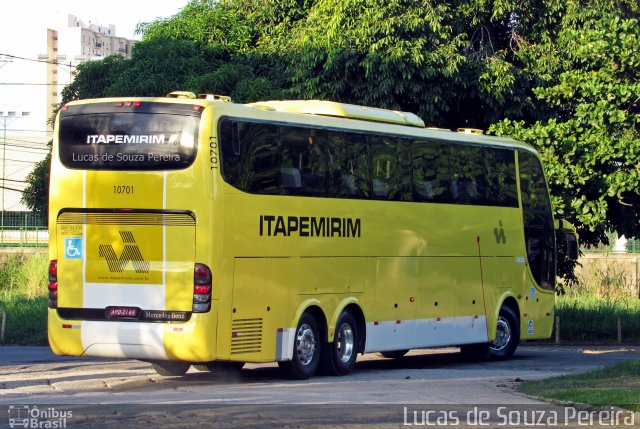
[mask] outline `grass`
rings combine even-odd
[[[573,294],[557,297],[556,302],[556,315],[560,316],[560,335],[562,340],[573,341],[617,341],[617,318],[621,317],[622,329],[622,338],[624,342],[640,342],[640,301],[636,298],[605,298],[594,296],[581,296]]]
[[[640,360],[633,360],[600,369],[590,371],[583,374],[563,376],[536,381],[523,383],[520,389],[524,393],[535,396],[562,401],[587,404],[599,407],[614,406],[640,413]]]
[[[629,274],[620,264],[612,262],[595,270],[588,272],[584,271],[578,275],[578,283],[566,288],[566,294],[556,297],[556,315],[560,316],[560,335],[562,340],[573,341],[617,341],[617,318],[621,317],[622,327],[622,338],[624,342],[640,342],[640,301],[637,294],[637,285],[633,283]]]
[[[6,324],[4,340],[0,344],[47,344],[47,333],[46,324],[48,293],[47,286],[47,276],[48,260],[46,254],[31,254],[18,253],[5,255],[0,261],[0,312],[6,312]]]

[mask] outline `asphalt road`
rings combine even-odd
[[[360,356],[353,375],[343,377],[316,377],[306,381],[284,380],[275,364],[248,364],[241,372],[223,373],[200,372],[192,368],[185,377],[160,377],[146,363],[133,360],[114,360],[55,356],[46,347],[0,347],[0,427],[10,422],[2,417],[2,408],[17,416],[17,407],[75,411],[66,421],[67,427],[260,427],[391,427],[426,426],[412,423],[425,423],[423,416],[426,409],[468,423],[475,406],[486,406],[492,413],[494,427],[502,427],[500,416],[494,415],[498,406],[507,406],[521,414],[527,409],[548,413],[555,409],[561,414],[567,411],[565,406],[549,404],[519,393],[516,387],[523,381],[581,372],[629,359],[640,359],[640,349],[633,347],[589,347],[521,346],[511,360],[500,362],[467,362],[453,349],[413,351],[401,360],[385,359],[376,354]],[[40,419],[60,419],[54,410]]]

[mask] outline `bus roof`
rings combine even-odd
[[[201,95],[192,97],[127,97],[88,99],[70,102],[69,105],[83,105],[97,103],[112,103],[132,101],[199,105],[204,107],[217,106],[228,111],[229,115],[269,121],[287,122],[303,124],[383,133],[461,142],[523,149],[534,153],[538,153],[531,145],[509,138],[486,135],[461,127],[458,132],[440,128],[426,127],[423,120],[413,113],[335,102],[318,100],[270,100],[244,104],[231,103],[228,97]]]
[[[425,126],[423,120],[413,113],[397,111],[336,102],[317,100],[287,100],[285,101],[263,101],[255,103],[250,103],[246,105],[258,108],[270,108],[276,111],[283,112],[339,117],[353,119],[413,126],[424,128]]]

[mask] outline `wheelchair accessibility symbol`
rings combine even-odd
[[[76,237],[72,238],[65,238],[64,243],[65,255],[65,259],[82,259],[82,238]]]

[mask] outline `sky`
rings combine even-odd
[[[190,0],[108,0],[104,1],[88,0],[11,0],[3,3],[0,13],[0,25],[5,31],[27,25],[30,21],[37,24],[47,22],[58,13],[75,15],[85,23],[89,22],[106,26],[112,24],[116,26],[116,36],[139,39],[139,35],[134,37],[134,31],[137,23],[152,21],[159,17],[168,17],[174,15],[187,4]]]

